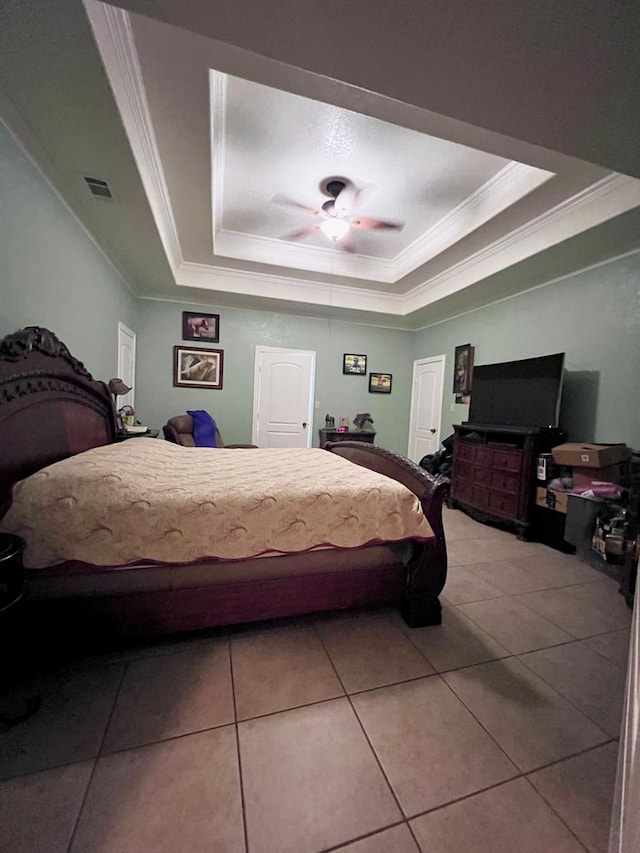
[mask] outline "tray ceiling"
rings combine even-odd
[[[11,13],[2,46],[9,100],[0,93],[5,121],[108,254],[113,255],[137,295],[358,318],[412,328],[442,314],[435,304],[463,306],[465,292],[475,305],[481,288],[492,299],[491,282],[504,271],[541,257],[545,251],[640,205],[640,181],[523,141],[509,137],[419,107],[409,85],[406,102],[287,62],[286,52],[245,50],[241,41],[217,41],[188,27],[178,27],[95,0],[64,0],[35,18]],[[316,209],[323,202],[322,181],[332,175],[347,178],[361,191],[354,214],[404,223],[402,231],[354,231],[346,253],[318,232],[296,242],[286,235],[318,220],[306,211],[273,202],[277,195]],[[107,203],[88,196],[82,175],[108,180],[115,199]]]
[[[396,282],[498,214],[551,177],[550,173],[329,104],[214,71],[211,77],[213,235],[214,254],[229,257],[382,282]],[[357,230],[334,244],[319,230],[298,242],[286,238],[294,231],[319,222],[319,217],[283,203],[286,199],[316,209],[332,197],[323,190],[323,183],[331,176],[344,176],[360,191],[353,214],[405,224],[401,231]],[[342,247],[346,241],[351,253],[346,255]]]

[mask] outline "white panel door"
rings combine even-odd
[[[315,352],[264,347],[256,347],[252,442],[262,448],[311,447],[315,366]]]
[[[413,373],[408,457],[418,463],[424,455],[435,452],[439,449],[443,393],[443,383],[445,355],[414,361]]]
[[[117,398],[117,405],[118,409],[127,404],[134,407],[135,375],[136,345],[136,334],[122,323],[118,322],[118,363],[117,376],[122,379],[124,383],[132,389],[127,395],[122,395]]]

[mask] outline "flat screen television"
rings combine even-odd
[[[469,415],[469,422],[476,424],[525,427],[530,428],[557,427],[564,369],[564,352],[544,356],[508,362],[474,366]]]

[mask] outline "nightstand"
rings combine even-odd
[[[22,562],[23,540],[16,536],[2,533],[0,537],[0,640],[5,649],[10,648],[11,641],[15,642],[16,621],[13,617],[17,606],[23,599],[25,590],[24,573]],[[26,720],[38,710],[41,704],[41,698],[36,695],[27,699],[25,708],[19,713],[8,714],[2,709],[0,713],[0,730],[6,730]],[[4,690],[5,679],[8,674],[8,661],[13,660],[15,656],[5,655],[0,665],[0,685]]]
[[[320,447],[324,447],[325,444],[330,441],[336,442],[343,441],[358,441],[368,443],[374,443],[374,439],[376,435],[376,431],[355,431],[339,431],[335,429],[319,429],[319,437]]]
[[[114,439],[115,442],[120,442],[129,439],[134,438],[147,437],[156,438],[159,434],[159,430],[155,429],[150,429],[145,432],[140,432],[130,433],[122,432],[124,433],[117,432]]]

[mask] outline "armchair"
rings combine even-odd
[[[163,427],[164,439],[183,446],[192,447],[196,447],[193,435],[194,429],[194,422],[192,417],[187,414],[171,417]],[[225,445],[220,432],[216,427],[216,441],[217,447],[236,448],[255,448],[258,446],[251,444],[235,444]]]

